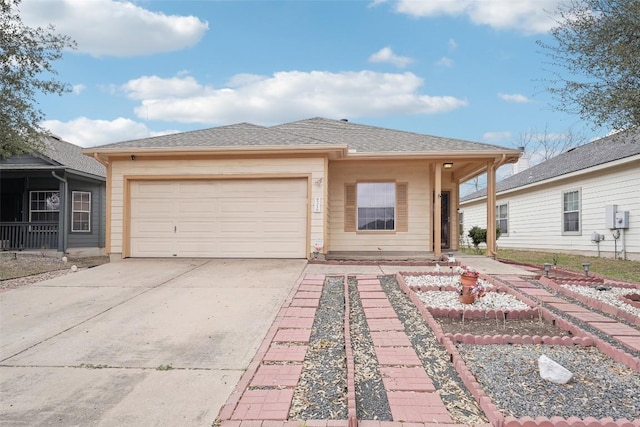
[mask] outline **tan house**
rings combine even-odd
[[[321,118],[315,118],[270,127],[263,127],[246,123],[129,141],[87,149],[83,152],[106,165],[107,171],[107,252],[117,257],[310,258],[314,253],[336,255],[363,253],[440,255],[443,250],[457,250],[458,184],[487,171],[489,187],[495,189],[495,170],[502,164],[517,161],[521,153],[516,150],[485,144],[419,134]],[[487,201],[488,206],[495,206],[495,199]],[[495,216],[486,221],[495,225]]]

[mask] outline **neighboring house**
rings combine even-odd
[[[117,143],[83,150],[107,165],[107,252],[116,257],[234,257],[257,258],[309,258],[315,253],[336,255],[361,253],[390,254],[440,253],[444,249],[457,249],[457,215],[459,183],[488,170],[495,178],[495,170],[501,163],[517,161],[521,152],[492,145],[424,135],[351,123],[345,120],[316,118],[270,127],[258,126],[246,123]]]
[[[502,233],[498,241],[499,247],[576,253],[593,256],[619,257],[640,260],[640,133],[637,129],[631,132],[610,136],[570,150],[500,181],[497,185],[496,214],[496,225],[500,227]],[[460,213],[464,238],[473,226],[486,227],[486,192],[482,190],[464,197],[460,205]],[[623,220],[629,224],[615,223],[615,211]],[[594,233],[604,236],[604,240],[598,241]]]
[[[42,154],[23,154],[0,160],[0,246],[2,250],[33,250],[46,251],[50,250],[78,255],[104,254],[105,240],[105,218],[106,170],[102,164],[82,154],[80,147],[50,136],[45,140]]]

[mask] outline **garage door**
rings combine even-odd
[[[225,258],[306,258],[307,208],[307,182],[303,179],[254,179],[248,180],[131,181],[130,252],[131,257],[202,257]]]

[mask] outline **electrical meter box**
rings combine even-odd
[[[625,229],[629,228],[629,211],[617,211],[615,215],[615,218],[616,228]]]
[[[617,205],[606,205],[605,208],[605,227],[611,229],[619,228],[616,225],[616,218],[615,218],[617,210]]]

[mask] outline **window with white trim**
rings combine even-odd
[[[60,200],[60,195],[59,191],[30,191],[29,196],[29,222],[58,222],[59,218]]]
[[[580,234],[581,230],[580,225],[580,210],[581,206],[580,193],[580,189],[563,191],[563,205],[562,230],[563,234]]]
[[[395,230],[396,184],[391,182],[382,182],[380,183],[357,183],[357,230]]]
[[[91,206],[91,193],[82,191],[72,191],[72,232],[90,232]]]
[[[504,203],[506,204],[501,204],[496,206],[496,226],[500,231],[501,235],[508,235],[508,204]]]

